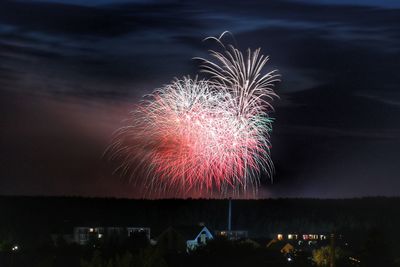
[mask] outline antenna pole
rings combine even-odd
[[[231,198],[229,198],[229,202],[228,213],[228,231],[231,231],[231,221],[232,211],[231,202]]]

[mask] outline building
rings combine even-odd
[[[286,234],[282,233],[277,233],[274,238],[278,240],[293,240],[312,241],[320,241],[327,240],[328,234],[315,234],[317,233],[306,234],[290,233]]]
[[[270,249],[277,250],[281,253],[285,255],[292,254],[295,250],[295,248],[291,243],[280,240],[273,239],[267,244],[267,248]]]
[[[128,235],[129,236],[133,236],[137,234],[144,234],[149,241],[151,237],[150,233],[150,228],[148,227],[128,227],[126,228]]]
[[[84,245],[89,242],[90,239],[95,238],[102,238],[104,233],[104,228],[102,227],[74,227],[73,232],[73,241],[78,244],[83,245]]]
[[[329,245],[331,238],[331,234],[325,233],[279,233],[273,235],[273,239],[270,243],[276,242],[280,242],[282,245],[287,243],[294,247],[294,250],[298,252],[301,251],[306,251],[310,252],[319,247]],[[342,243],[347,246],[347,242],[343,242],[342,235],[336,235],[336,239],[340,244]]]
[[[188,251],[196,249],[198,247],[206,244],[208,240],[210,240],[214,238],[210,231],[209,230],[206,226],[200,226],[200,228],[194,230],[193,234],[190,234],[190,237],[188,236],[189,237],[186,242],[187,249]]]
[[[73,232],[73,241],[78,244],[83,245],[87,244],[91,240],[101,239],[105,238],[124,237],[131,237],[137,234],[144,234],[149,241],[150,239],[150,228],[146,227],[102,227],[96,226],[98,227],[92,227],[83,226],[79,227],[74,227]]]
[[[161,233],[157,238],[156,243],[157,249],[163,253],[161,254],[184,253],[188,250],[187,249],[186,241],[183,235],[174,228],[173,227],[169,227]]]
[[[213,239],[214,237],[209,229],[201,224],[194,226],[174,227],[176,228],[171,227],[167,228],[157,239],[157,245],[162,251],[177,252],[181,252],[184,250],[187,252],[194,250],[199,247],[207,244],[207,241]]]
[[[248,231],[244,230],[216,230],[215,232],[215,236],[219,237],[223,237],[228,239],[229,240],[236,240],[247,239],[248,237]]]

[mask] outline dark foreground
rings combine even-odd
[[[248,233],[245,237],[229,238],[217,235],[215,230],[227,230],[227,200],[129,200],[107,199],[23,197],[0,197],[0,266],[104,267],[141,266],[263,266],[329,266],[332,260],[336,266],[400,266],[400,198],[372,198],[337,200],[289,199],[263,200],[235,200],[232,204],[232,230],[243,230]],[[208,228],[213,235],[195,249],[188,251],[186,240],[196,239],[196,234],[186,237],[186,228],[200,225]],[[126,233],[126,227],[146,227],[149,231],[148,235],[138,232]],[[199,234],[197,241],[201,243],[202,238]]]

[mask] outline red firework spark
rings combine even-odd
[[[139,104],[132,114],[131,122],[126,126],[118,130],[109,149],[112,158],[119,158],[122,162],[118,169],[125,174],[144,176],[144,183],[150,190],[165,189],[173,189],[179,191],[188,191],[195,188],[201,190],[212,190],[216,189],[220,192],[226,192],[230,189],[237,191],[257,188],[259,184],[259,175],[262,170],[271,175],[273,167],[269,154],[270,150],[269,132],[271,131],[271,120],[267,113],[272,107],[268,101],[275,95],[272,88],[278,77],[275,71],[259,75],[268,58],[259,54],[259,48],[253,54],[249,49],[246,57],[238,50],[232,46],[225,47],[220,40],[223,35],[216,40],[226,49],[223,53],[212,51],[211,54],[217,62],[202,59],[204,71],[212,75],[211,80],[201,80],[185,78],[173,82],[155,91]]]

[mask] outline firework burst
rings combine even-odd
[[[132,112],[130,123],[117,131],[113,141],[107,151],[113,159],[117,158],[121,163],[117,170],[132,177],[142,176],[145,187],[154,190],[160,189],[180,191],[201,190],[224,192],[231,190],[236,192],[250,188],[254,189],[258,188],[260,172],[265,172],[272,178],[273,166],[270,156],[270,148],[269,133],[271,129],[271,118],[267,115],[272,108],[270,102],[276,95],[273,90],[274,83],[278,81],[278,74],[274,71],[262,75],[261,71],[269,59],[260,54],[260,49],[253,51],[247,50],[246,57],[232,45],[224,45],[221,39],[224,34],[215,39],[221,46],[223,52],[209,51],[214,61],[199,58],[202,62],[201,70],[211,76],[209,80],[192,79],[188,77],[178,79],[146,96]]]

